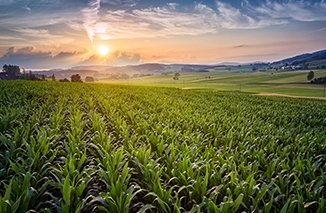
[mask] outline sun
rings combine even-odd
[[[108,47],[106,46],[102,46],[104,45],[98,47],[98,53],[103,56],[105,56],[109,51]]]

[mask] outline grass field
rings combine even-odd
[[[181,73],[179,80],[173,80],[174,74],[153,76],[149,77],[124,80],[100,81],[102,83],[133,85],[145,85],[149,86],[172,87],[188,89],[202,89],[224,91],[237,91],[255,93],[273,93],[296,96],[325,97],[324,85],[311,85],[307,79],[308,70],[292,71],[276,71],[259,72],[241,71],[239,67],[238,70],[233,70],[230,72],[224,69],[220,69],[209,72],[185,73]],[[315,78],[326,76],[326,70],[314,70]]]
[[[322,213],[326,212],[325,198],[326,194],[326,139],[325,100],[293,99],[281,97],[263,97],[237,92],[217,92],[213,90],[183,90],[175,88],[131,86],[99,84],[19,81],[0,81],[0,213],[25,212],[60,212],[64,213],[95,212],[156,212],[160,213],[201,212],[282,212],[311,212]],[[161,81],[168,77],[160,77]]]

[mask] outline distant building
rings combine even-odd
[[[94,82],[95,81],[93,77],[89,76],[87,76],[85,80],[85,82]]]

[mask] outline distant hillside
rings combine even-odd
[[[287,64],[291,65],[297,65],[311,62],[313,61],[326,59],[326,50],[323,50],[319,51],[311,53],[307,53],[288,58],[275,62],[274,62],[270,65],[274,66],[285,65]]]
[[[122,79],[135,78],[153,75],[157,75],[181,72],[209,72],[212,70],[219,68],[224,68],[226,71],[230,67],[238,67],[242,64],[231,62],[224,62],[226,63],[213,65],[187,64],[172,64],[150,63],[141,64],[137,65],[115,66],[98,65],[78,66],[67,69],[56,69],[45,71],[33,72],[36,74],[45,75],[49,77],[54,74],[57,79],[70,78],[74,74],[79,74],[84,79],[88,76],[96,77],[94,79]],[[316,67],[318,70],[320,65],[317,61],[322,61],[322,67],[324,67],[326,62],[326,50],[322,50],[316,52],[303,54],[271,63],[259,62],[251,63],[248,71],[251,71],[253,67],[258,70],[264,71],[270,67],[279,68],[301,69],[312,68]]]
[[[135,73],[142,74],[158,74],[172,72],[194,72],[209,71],[207,70],[216,66],[202,65],[181,64],[168,64],[150,63],[146,63],[148,64],[133,65],[118,67],[112,67],[106,71],[115,72]]]
[[[39,75],[43,75],[43,74],[48,77],[51,77],[53,73],[57,79],[61,79],[65,78],[70,79],[71,76],[75,74],[79,74],[82,78],[86,78],[86,76],[96,76],[100,73],[98,71],[92,70],[86,70],[81,68],[79,69],[74,69],[62,70],[60,69],[56,70],[42,71],[32,72]]]
[[[112,67],[106,70],[106,72],[113,73],[127,73],[132,74],[136,73],[141,74],[147,74],[151,73],[152,74],[164,72],[165,70],[170,69],[170,67],[169,65],[154,63],[147,63],[149,64],[131,65],[115,67]]]
[[[73,67],[69,69],[56,69],[45,71],[39,71],[33,73],[43,75],[50,77],[53,73],[57,79],[61,79],[66,78],[70,79],[71,75],[78,74],[84,79],[88,76],[96,77],[94,78],[99,79],[123,79],[147,76],[151,75],[155,75],[166,74],[176,72],[209,72],[211,68],[222,67],[226,67],[223,65],[203,65],[181,64],[170,64],[151,63],[136,65],[118,66],[117,67],[111,66],[102,66],[104,65],[96,66],[79,66]]]

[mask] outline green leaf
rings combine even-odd
[[[237,212],[237,210],[238,210],[243,199],[244,195],[242,192],[237,198],[234,203],[233,209],[232,207],[233,212]]]
[[[104,211],[108,213],[110,213],[108,209],[103,206],[97,206],[98,209],[102,211]]]
[[[150,204],[148,204],[144,206],[137,212],[140,213],[146,213],[146,211],[152,209],[156,209],[156,207]]]
[[[264,210],[265,213],[269,213],[273,203],[274,197],[274,195],[272,195],[270,201],[265,205]]]
[[[65,179],[64,182],[62,194],[63,195],[63,199],[67,205],[70,205],[71,191],[70,182],[70,178],[69,174],[68,174]]]
[[[9,201],[11,196],[12,185],[12,181],[10,181],[9,185],[5,185],[6,189],[5,194],[3,198],[3,200]],[[9,204],[10,206],[10,201]]]
[[[9,159],[10,165],[14,171],[14,172],[18,174],[19,172],[20,174],[20,168],[14,163],[10,160]]]
[[[286,203],[281,210],[280,213],[286,213],[287,212],[289,203],[290,203],[291,199],[288,199]]]

